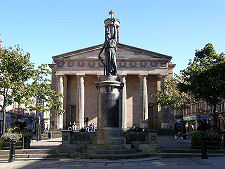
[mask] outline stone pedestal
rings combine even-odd
[[[120,145],[125,144],[125,138],[121,136],[122,117],[121,116],[122,113],[121,108],[122,108],[121,101],[122,92],[123,84],[120,80],[118,76],[116,76],[104,75],[99,78],[99,82],[95,83],[98,90],[98,129],[97,136],[95,141],[97,145]]]

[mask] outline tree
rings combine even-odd
[[[37,140],[41,140],[41,112],[48,112],[53,108],[57,110],[59,114],[62,114],[64,111],[62,107],[62,103],[61,103],[59,98],[64,96],[61,96],[63,95],[57,93],[56,91],[51,89],[50,82],[51,82],[48,77],[51,73],[47,68],[47,65],[42,64],[44,65],[39,66],[37,70],[35,70],[32,83],[28,85],[28,89],[26,95],[26,103],[25,101],[26,107],[27,107],[32,111],[36,111],[37,121]]]
[[[24,54],[23,50],[17,46],[14,48],[4,49],[0,49],[0,97],[3,98],[1,107],[3,114],[3,125],[1,129],[1,134],[5,133],[6,108],[8,106],[15,102],[19,105],[24,104],[26,108],[32,111],[41,112],[45,112],[51,109],[56,109],[59,113],[63,113],[62,104],[59,100],[59,97],[63,97],[55,91],[51,89],[50,85],[50,81],[48,78],[49,73],[51,72],[47,69],[47,65],[42,65],[37,68],[39,69],[34,69],[34,65],[30,61],[30,54],[28,53]]]
[[[19,46],[15,46],[15,48],[4,49],[0,49],[0,97],[2,97],[2,106],[1,104],[3,115],[3,125],[1,129],[1,131],[2,135],[5,131],[6,113],[6,107],[10,105],[15,101],[13,100],[19,100],[20,95],[18,93],[24,88],[25,82],[26,81],[32,77],[33,73],[33,65],[30,61],[30,54],[28,53],[24,54],[22,48],[21,50]]]
[[[196,50],[194,60],[190,62],[187,68],[186,69],[181,71],[182,75],[187,83],[186,84],[182,83],[178,84],[181,91],[187,92],[194,96],[197,100],[205,100],[209,105],[213,106],[214,128],[218,133],[218,129],[217,122],[218,116],[216,112],[216,105],[220,103],[223,98],[225,98],[225,60],[224,53],[218,54],[216,54],[216,52],[212,44],[208,43],[210,44],[206,44],[204,48],[200,50]]]
[[[38,112],[43,112],[50,111],[52,108],[57,110],[59,114],[62,114],[64,111],[62,107],[62,103],[61,103],[59,98],[64,96],[60,95],[62,94],[58,94],[55,90],[52,90],[50,84],[51,82],[48,77],[51,73],[47,68],[47,64],[43,64],[37,68],[34,72],[32,83],[27,85],[26,95],[26,100],[25,102],[27,108],[28,106],[29,110],[32,110]]]
[[[178,88],[178,84],[181,82],[183,82],[183,79],[177,75],[176,76],[176,73],[174,77],[167,76],[165,77],[164,86],[163,86],[161,91],[159,91],[155,94],[151,95],[155,98],[156,101],[152,104],[156,105],[160,105],[163,107],[169,107],[173,109],[174,110],[182,110],[189,107],[189,105],[191,102],[193,98],[191,96],[184,92],[181,92]]]

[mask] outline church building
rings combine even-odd
[[[165,75],[171,75],[175,65],[171,61],[172,57],[162,54],[120,43],[119,40],[119,27],[120,21],[115,18],[117,29],[117,50],[116,55],[117,73],[124,85],[122,92],[121,110],[122,112],[122,128],[125,130],[134,127],[134,126],[144,128],[154,129],[169,128],[173,128],[174,122],[174,116],[172,111],[162,109],[160,106],[152,106],[153,99],[151,95],[161,89],[163,85]],[[52,110],[51,123],[51,128],[62,129],[66,129],[69,125],[71,121],[72,125],[74,122],[81,128],[85,126],[85,122],[84,120],[88,118],[88,123],[97,125],[97,91],[95,83],[98,82],[99,77],[104,74],[103,65],[98,56],[100,50],[103,44],[98,45],[74,51],[53,56],[53,63],[49,65],[52,70],[52,88],[56,90],[64,96],[61,100],[65,111],[64,115],[60,115],[54,110]],[[107,18],[104,22],[106,28],[112,18],[114,19],[112,11],[111,14],[111,18]]]

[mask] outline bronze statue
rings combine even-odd
[[[113,21],[113,25],[108,29],[107,29],[105,37],[105,41],[102,48],[101,49],[98,56],[102,63],[103,63],[104,67],[104,75],[117,75],[116,55],[117,48],[116,47],[117,43],[116,34],[116,26]],[[104,50],[105,59],[105,63],[104,64],[103,60],[101,56],[101,54],[103,51]],[[113,18],[112,18],[110,19],[115,19]]]

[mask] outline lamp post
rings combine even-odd
[[[10,143],[10,151],[9,158],[9,162],[14,162],[15,160],[15,148],[16,140],[14,139],[12,139]]]
[[[37,141],[40,141],[41,139],[41,124],[42,118],[41,117],[41,113],[39,110],[36,114],[36,120],[37,118],[36,125],[36,129]],[[40,105],[44,106],[44,102],[42,100],[44,96],[39,94],[38,93],[36,101],[38,105],[39,103]]]

